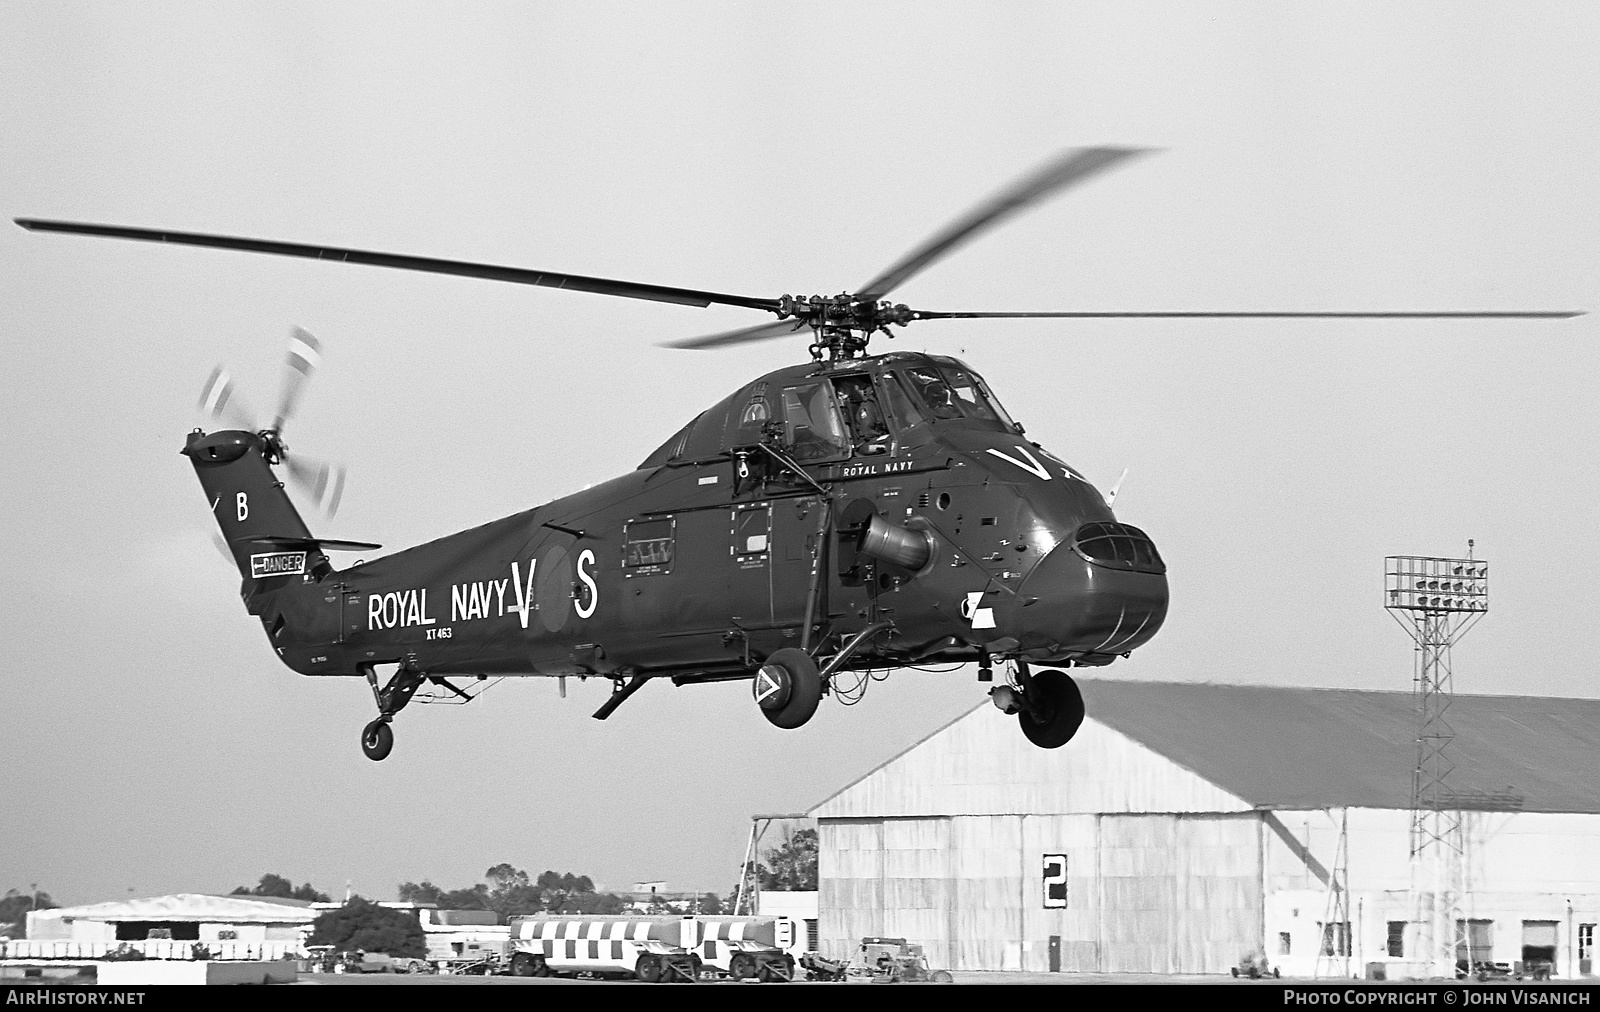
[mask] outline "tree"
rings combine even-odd
[[[803,829],[796,831],[785,828],[783,842],[765,852],[766,866],[757,866],[761,888],[769,890],[796,891],[815,891],[818,887],[818,835],[816,829]]]
[[[535,884],[540,896],[544,909],[554,913],[568,912],[566,908],[570,900],[579,895],[594,893],[594,887],[591,879],[587,876],[575,876],[570,873],[558,873],[548,870],[539,876]]]
[[[0,898],[0,935],[7,935],[13,938],[20,938],[24,936],[26,928],[26,915],[29,911],[55,908],[55,905],[48,893],[38,891],[35,887],[31,893],[24,894],[15,889],[8,889],[3,898]]]
[[[698,909],[696,913],[712,915],[724,914],[724,904],[722,898],[713,892],[706,892],[697,903]]]
[[[250,895],[277,898],[287,898],[312,902],[330,902],[329,896],[316,890],[309,882],[295,888],[290,880],[276,874],[268,873],[262,876],[254,888],[241,886],[234,889],[230,895]]]
[[[500,863],[489,868],[484,874],[486,881],[470,888],[447,891],[426,880],[421,883],[408,882],[398,885],[398,896],[403,901],[437,904],[441,909],[483,909],[495,911],[503,923],[513,916],[547,911],[555,913],[618,914],[627,910],[627,901],[613,894],[596,892],[592,880],[587,876],[547,871],[534,880],[523,870],[506,863]]]
[[[504,922],[519,914],[534,913],[544,908],[539,889],[531,882],[527,873],[504,862],[491,867],[484,874],[489,883],[487,902],[488,908],[494,910]]]
[[[416,918],[404,912],[383,907],[355,895],[341,907],[323,912],[313,923],[307,945],[331,945],[337,950],[347,951],[359,949],[365,952],[383,952],[392,956],[421,958],[426,955],[426,940],[421,926]]]
[[[425,880],[420,884],[409,882],[401,883],[397,889],[398,899],[403,902],[426,903],[432,903],[443,906],[440,901],[444,891],[429,881]]]

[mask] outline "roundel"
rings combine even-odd
[[[548,631],[557,632],[567,623],[571,610],[573,576],[570,556],[565,545],[551,546],[537,562],[535,597],[541,623]]]

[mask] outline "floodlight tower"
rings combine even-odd
[[[1415,938],[1414,958],[1428,966],[1430,977],[1454,977],[1457,948],[1466,944],[1460,908],[1466,889],[1466,852],[1459,798],[1450,789],[1452,728],[1448,718],[1452,697],[1451,648],[1488,611],[1487,562],[1473,558],[1473,541],[1466,559],[1394,556],[1385,558],[1386,609],[1415,641],[1414,687],[1418,718],[1411,804],[1410,849]]]

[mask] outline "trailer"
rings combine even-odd
[[[540,915],[513,918],[510,923],[510,969],[515,976],[589,975],[601,977],[630,977],[649,982],[694,981],[699,971],[695,956],[677,942],[683,933],[676,918],[587,915],[557,916]]]
[[[631,977],[652,982],[691,981],[710,975],[771,982],[792,980],[795,960],[779,944],[793,939],[793,924],[788,918],[732,917],[677,917],[584,915],[553,916],[543,915],[513,918],[510,927],[510,972],[522,976],[573,975],[584,974],[605,977]]]
[[[426,962],[437,972],[451,974],[490,974],[500,972],[508,959],[509,929],[499,924],[495,912],[483,910],[444,910],[423,907],[417,911],[427,947]]]
[[[795,936],[795,923],[787,916],[704,916],[697,918],[701,926],[700,942],[694,950],[704,969],[737,980],[755,979],[761,982],[785,982],[795,979],[795,959],[787,950],[793,947]]]

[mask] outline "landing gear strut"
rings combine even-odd
[[[360,667],[370,686],[379,710],[379,716],[364,727],[362,734],[362,748],[365,755],[373,761],[381,761],[389,755],[393,748],[394,736],[390,725],[395,714],[405,707],[425,680],[424,675],[403,662],[387,682],[380,690],[374,664],[365,664]]]
[[[1022,731],[1029,741],[1041,748],[1057,748],[1071,740],[1081,725],[1085,712],[1084,702],[1076,682],[1063,671],[1048,669],[1031,674],[1019,663],[1016,687],[1005,685],[991,689],[991,699],[1003,712],[1017,715]]]

